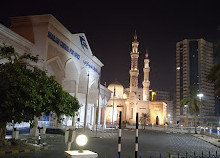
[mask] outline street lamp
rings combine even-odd
[[[204,97],[204,94],[200,93],[196,95],[198,96],[196,97],[200,97],[199,98],[201,102],[201,98]]]

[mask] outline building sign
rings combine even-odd
[[[66,44],[53,34],[52,33],[48,31],[48,38],[49,38],[58,45],[66,51],[72,55],[77,59],[80,60],[80,55],[70,47]],[[100,73],[97,68],[88,62],[89,61],[83,60],[84,65],[91,69],[99,75]],[[80,38],[81,44],[84,50],[84,46],[87,50],[88,48],[88,47],[85,40],[81,35]]]
[[[94,67],[96,66],[91,65],[89,62],[84,60],[83,62],[85,66],[89,67],[91,69],[95,72],[99,74],[101,73],[97,70],[98,69]]]
[[[69,53],[79,60],[80,60],[80,55],[67,45],[57,37],[53,34],[50,32],[48,32],[48,37],[54,42]]]
[[[86,41],[83,36],[79,36],[82,48],[84,49],[84,48],[88,49],[88,47]]]

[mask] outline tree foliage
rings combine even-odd
[[[185,106],[185,104],[188,109],[190,114],[194,117],[195,133],[197,133],[196,126],[197,128],[196,121],[196,120],[199,114],[200,114],[201,104],[202,106],[202,101],[198,98],[197,93],[198,95],[198,87],[196,86],[191,86],[190,89],[190,94],[188,98],[185,98],[180,101],[180,104],[183,106]]]
[[[210,72],[208,76],[207,77],[209,81],[215,84],[216,89],[216,93],[219,97],[220,95],[220,63],[219,61],[218,63],[217,61],[212,67]],[[219,41],[216,48],[214,52],[214,57],[218,58],[219,60],[220,61],[220,41]]]
[[[38,61],[38,57],[30,54],[24,54],[20,56],[16,54],[13,47],[9,46],[0,47],[0,54],[1,60],[6,59],[6,62],[0,64],[0,123],[0,128],[4,128],[7,122],[11,122],[12,120],[19,123],[23,121],[28,122],[34,120],[34,117],[38,117],[42,115],[42,113],[49,115],[49,113],[55,113],[58,117],[64,114],[67,116],[74,116],[76,111],[78,110],[80,106],[78,100],[62,89],[61,85],[57,82],[53,76],[47,76],[46,72],[33,65]]]
[[[142,116],[140,118],[140,122],[144,129],[145,129],[146,124],[150,122],[150,114],[148,113],[142,113]]]

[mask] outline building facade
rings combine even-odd
[[[210,70],[213,64],[213,44],[203,39],[186,39],[177,43],[176,46],[176,104],[177,104],[176,108],[176,112],[177,118],[180,122],[186,120],[186,110],[180,106],[180,102],[183,98],[187,98],[191,92],[189,90],[190,86],[198,86],[198,93],[202,93],[204,97],[200,98],[205,100],[206,105],[201,107],[200,117],[214,116],[215,113],[214,86],[213,84],[208,82],[206,77]]]
[[[161,101],[166,103],[167,105],[167,119],[168,123],[172,123],[175,122],[175,109],[174,104],[175,106],[175,102],[174,98],[173,93],[169,92],[170,91],[154,90],[150,90],[150,101]]]
[[[3,42],[14,47],[15,51],[19,51],[20,53],[29,52],[33,55],[38,55],[39,57],[38,67],[43,70],[47,71],[48,75],[53,75],[58,83],[62,85],[63,89],[77,98],[82,106],[79,109],[77,117],[73,118],[64,117],[63,126],[69,126],[77,122],[76,128],[78,126],[83,126],[85,120],[86,122],[86,126],[91,129],[95,129],[96,123],[96,118],[98,118],[98,126],[104,128],[106,125],[106,108],[108,100],[110,99],[111,91],[104,86],[98,86],[100,77],[101,69],[104,65],[96,56],[94,56],[84,33],[73,34],[68,30],[52,15],[48,14],[49,15],[40,15],[30,16],[14,17],[10,18],[11,24],[11,30],[1,25],[0,35],[6,30],[5,37],[0,36],[0,40],[1,44]],[[46,122],[52,122],[56,121],[52,114],[49,120],[44,120],[49,118],[44,116],[37,122],[43,124]],[[85,112],[87,112],[86,118],[85,116]],[[88,107],[85,109],[85,104]]]
[[[122,121],[127,122],[131,124],[135,124],[136,120],[136,113],[139,113],[139,118],[141,118],[143,114],[149,114],[150,118],[150,123],[158,125],[163,125],[167,120],[167,104],[163,102],[159,101],[149,101],[149,85],[150,87],[149,74],[150,70],[149,63],[150,61],[148,56],[148,52],[146,52],[144,62],[144,66],[143,70],[144,74],[144,79],[142,83],[143,88],[138,87],[138,77],[139,73],[138,64],[138,59],[139,55],[138,48],[139,43],[137,39],[137,35],[135,31],[134,40],[132,43],[132,50],[130,54],[131,58],[131,66],[129,71],[130,77],[130,88],[124,88],[120,83],[116,82],[112,83],[108,87],[113,93],[108,103],[107,114],[107,120],[109,123],[113,122],[118,121],[119,111],[122,111]]]

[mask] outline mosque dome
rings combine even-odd
[[[111,97],[113,97],[114,93],[114,87],[115,89],[115,98],[123,98],[124,88],[122,84],[121,84],[117,81],[114,82],[110,84],[109,83],[108,89],[112,91]]]

